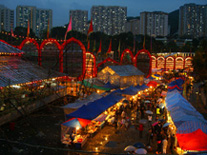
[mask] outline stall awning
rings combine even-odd
[[[195,150],[200,151],[207,150],[207,142],[206,138],[207,134],[207,122],[201,114],[183,97],[179,92],[174,90],[171,92],[168,91],[167,96],[165,102],[166,100],[166,106],[177,129],[176,131],[177,133],[176,135],[178,139],[179,146],[184,150]],[[202,143],[203,141],[205,144],[204,146]],[[201,139],[199,136],[203,136],[202,137]],[[203,139],[202,138],[205,137],[205,140]],[[199,139],[200,138],[200,140],[196,140]]]
[[[91,120],[95,118],[110,107],[117,103],[119,101],[124,98],[124,97],[119,94],[112,92],[111,94],[107,95],[107,96],[97,100],[93,102],[88,103],[88,105],[84,105],[80,108],[73,112],[65,116],[68,118],[68,119],[74,117],[87,119]]]
[[[66,108],[77,109],[84,105],[87,105],[89,103],[99,99],[103,97],[103,96],[98,94],[94,92],[95,93],[93,93],[85,98],[86,99],[80,100],[75,101],[77,102],[71,103],[70,103],[62,107],[62,108]]]
[[[127,88],[122,90],[121,91],[122,94],[131,95],[136,95],[139,90],[139,89],[136,88],[132,86],[131,86]]]
[[[91,84],[91,83],[85,80],[77,82],[84,85],[84,86],[97,89],[107,91],[111,90],[111,88],[108,88],[100,86],[94,85],[96,84]]]
[[[184,150],[188,150],[201,151],[206,151],[207,149],[207,134],[206,134],[199,129],[195,131],[187,134],[176,134],[177,139],[180,147]]]
[[[68,127],[73,127],[74,128],[79,127],[80,128],[84,127],[92,121],[90,120],[79,118],[72,118],[68,120],[65,122],[61,124]]]
[[[134,87],[137,88],[140,90],[144,90],[150,88],[146,85],[145,84],[141,85],[142,86],[138,85]]]
[[[183,83],[184,83],[184,80],[180,78],[176,80],[175,80],[168,84],[169,87],[177,85],[180,89],[181,88]]]

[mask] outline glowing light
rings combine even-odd
[[[19,89],[21,87],[17,85],[12,85],[11,87]]]
[[[105,138],[106,142],[108,139],[106,136]]]
[[[81,127],[76,127],[76,130],[79,130],[80,128]]]

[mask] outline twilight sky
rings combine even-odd
[[[16,6],[19,5],[36,6],[37,8],[46,9],[52,9],[53,11],[53,26],[63,26],[63,25],[68,23],[69,21],[69,10],[76,10],[74,9],[87,10],[89,13],[89,17],[90,15],[90,10],[93,5],[116,6],[126,6],[127,8],[127,16],[140,16],[140,12],[145,11],[163,11],[168,13],[173,11],[177,9],[181,6],[188,3],[205,4],[207,4],[207,0],[0,0],[0,4],[2,4],[11,9],[12,9],[16,10]]]

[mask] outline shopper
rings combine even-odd
[[[144,129],[143,124],[140,123],[139,126],[139,135],[141,139],[143,135],[143,131]]]

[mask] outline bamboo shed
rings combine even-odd
[[[114,85],[120,86],[120,88],[122,88],[127,87],[132,85],[134,86],[138,84],[142,84],[144,79],[144,73],[142,72],[134,66],[132,65],[122,65],[120,66],[108,66],[103,69],[97,74],[97,78],[102,81],[106,82],[105,83],[109,82]]]

